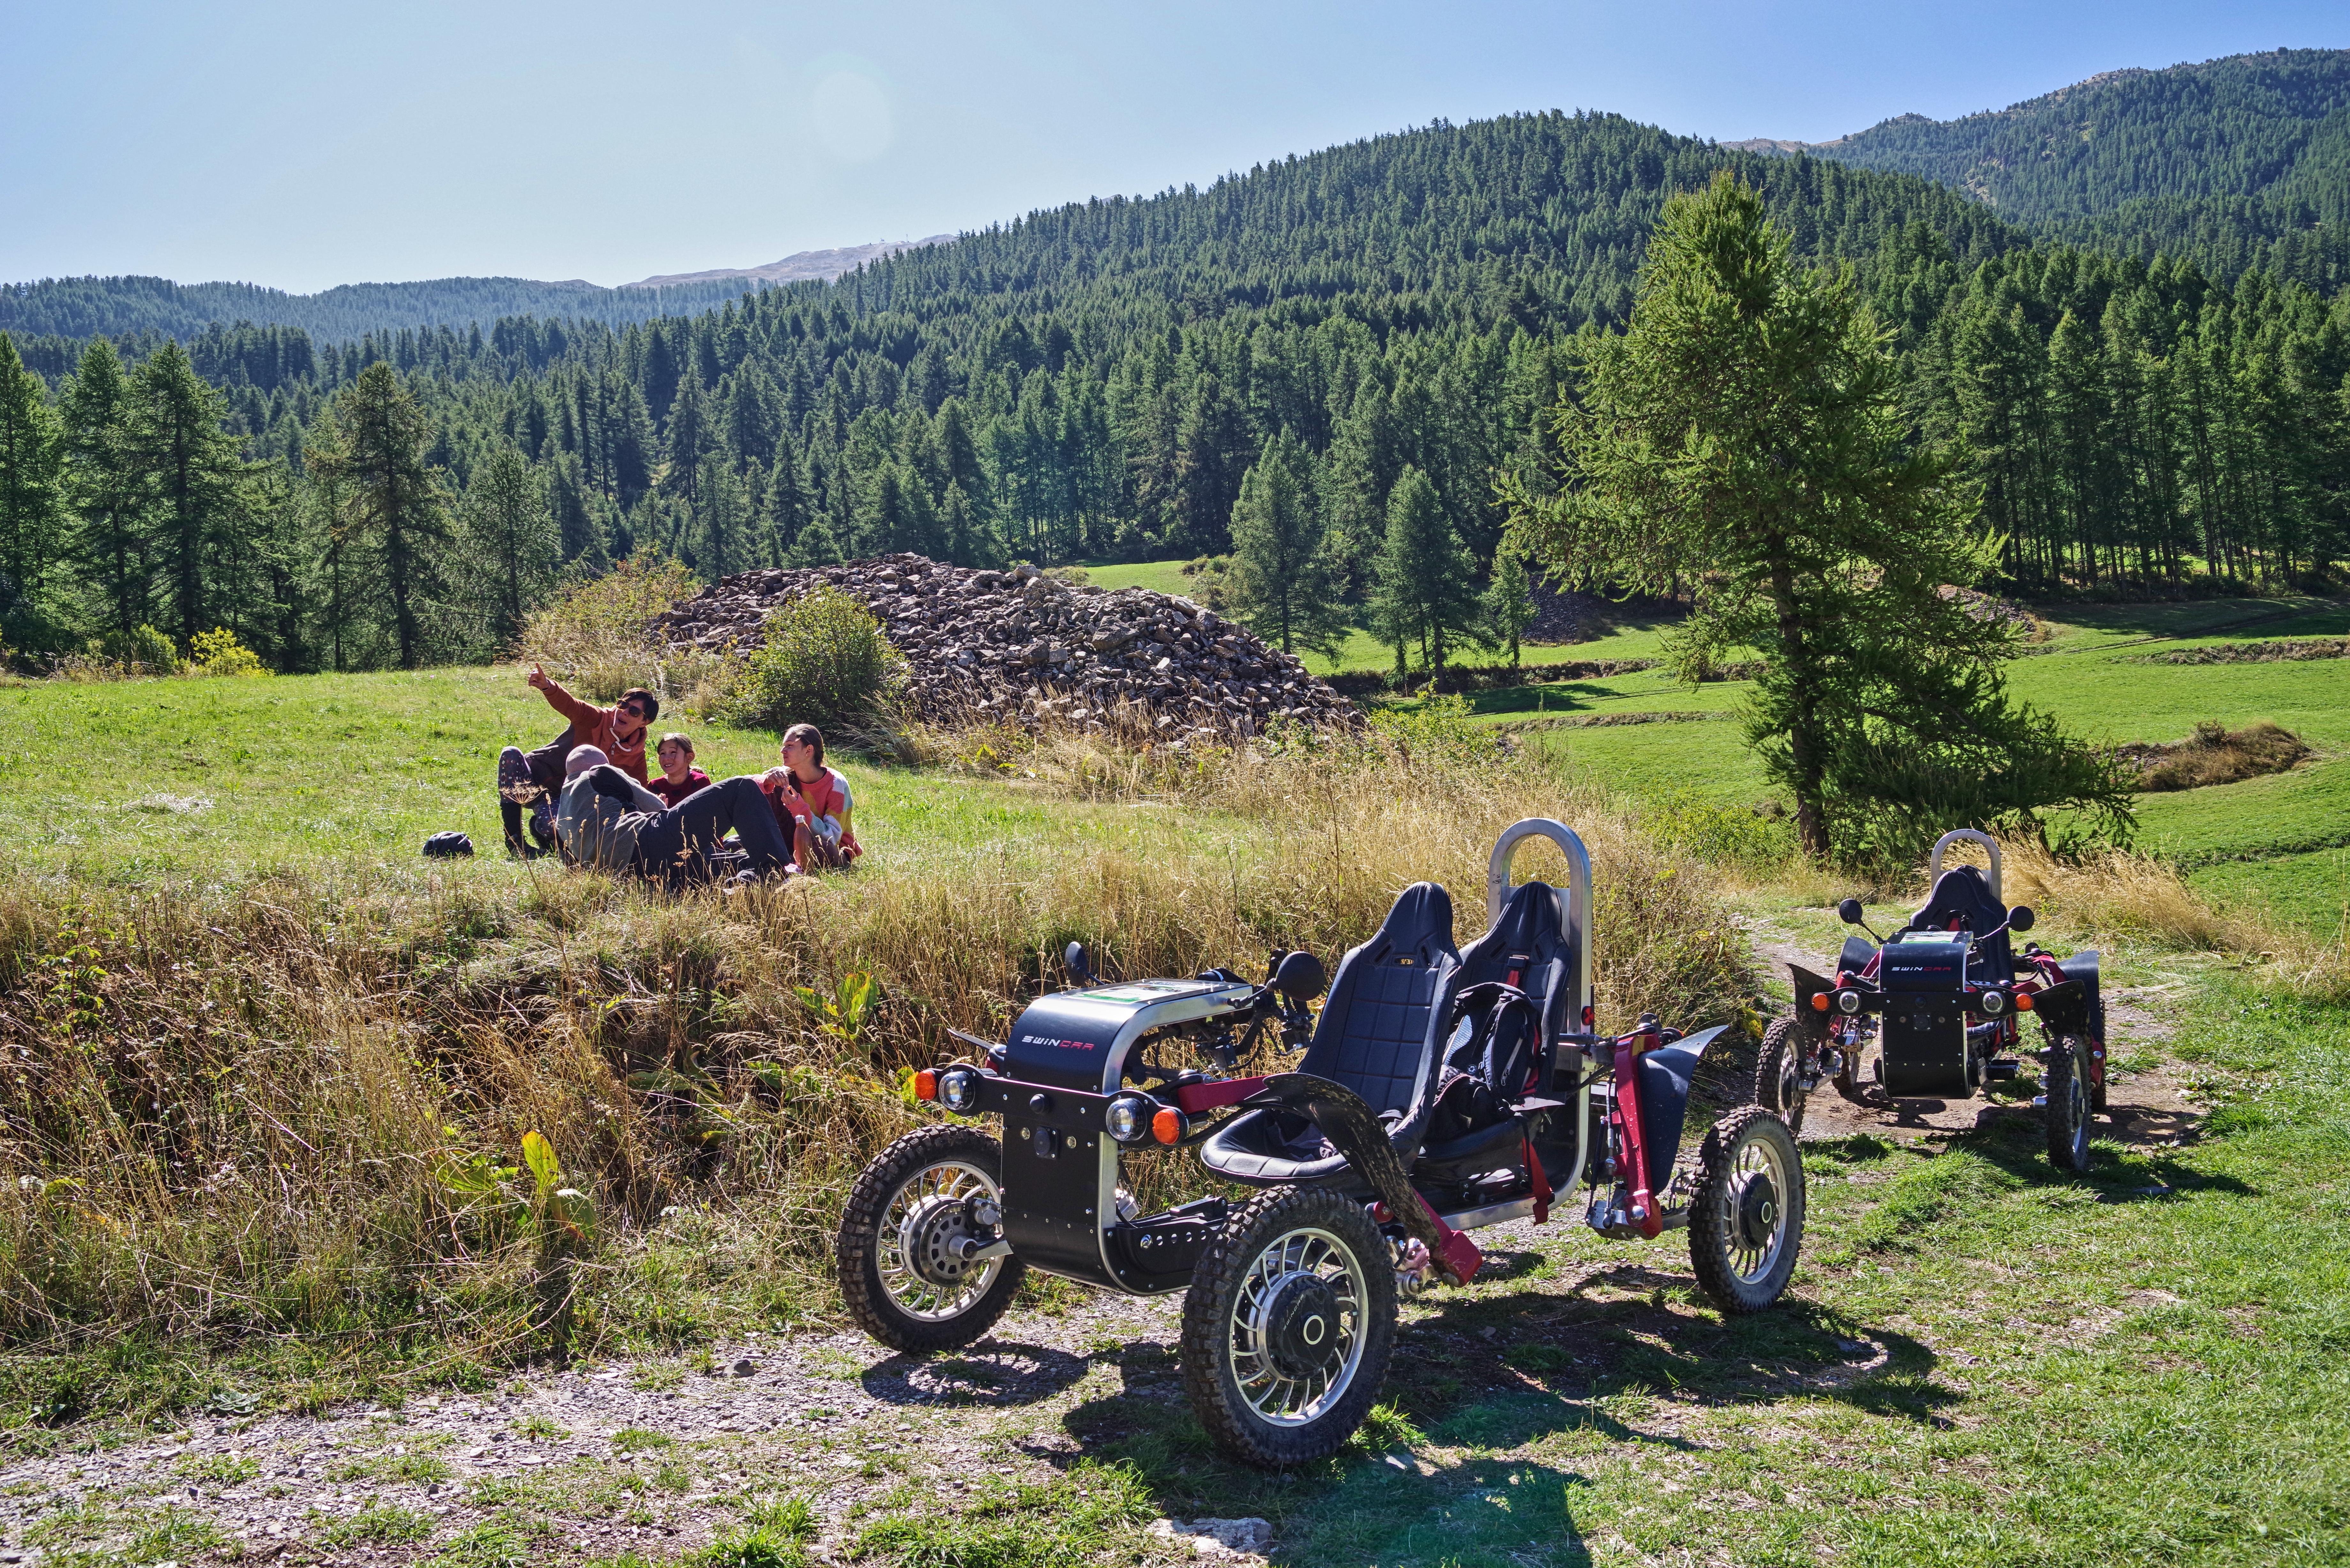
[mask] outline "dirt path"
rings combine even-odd
[[[798,1332],[712,1345],[687,1359],[522,1370],[498,1389],[312,1414],[195,1415],[169,1435],[68,1429],[54,1453],[0,1465],[0,1568],[94,1568],[102,1561],[175,1568],[196,1561],[498,1568],[622,1557],[664,1562],[737,1534],[786,1500],[806,1500],[803,1549],[818,1563],[847,1563],[876,1520],[950,1514],[992,1489],[1053,1489],[1076,1464],[1138,1434],[1183,1430],[1178,1355],[1180,1297],[1138,1301],[1056,1286],[967,1353],[924,1359],[894,1355],[856,1332]],[[1467,1381],[1528,1382],[1495,1352],[1565,1320],[1608,1324],[1615,1355],[1641,1355],[1640,1344],[1720,1334],[1719,1325],[1665,1303],[1685,1282],[1680,1249],[1592,1263],[1558,1258],[1555,1239],[1569,1221],[1537,1232],[1523,1223],[1478,1233],[1492,1266],[1468,1292],[1442,1292],[1405,1310],[1392,1383],[1403,1399],[1422,1381],[1459,1399]],[[1812,1101],[1803,1132],[1807,1142],[1866,1133],[1906,1142],[1949,1137],[2001,1116],[2033,1116],[2025,1085],[2005,1101],[1856,1107],[1825,1091]],[[2139,1147],[2191,1139],[2200,1109],[2172,1072],[2120,1076],[2100,1132]],[[1162,1521],[1138,1533],[1147,1559],[1255,1562],[1281,1548],[1261,1521]],[[2116,1061],[2164,1039],[2161,990],[2118,989],[2108,998]],[[1882,1362],[1883,1346],[1827,1339],[1828,1364],[1794,1376],[1804,1381],[1846,1379]],[[1749,930],[1763,962],[1807,961],[1800,944],[1758,921]],[[1525,1363],[1554,1377],[1585,1377],[1600,1363],[1544,1348]],[[1243,1551],[1199,1537],[1211,1523]],[[719,1555],[706,1568],[756,1568]]]
[[[2171,1148],[2192,1139],[2206,1110],[2188,1078],[2169,1064],[2138,1072],[2123,1065],[2140,1054],[2156,1055],[2172,1033],[2164,1002],[2180,989],[2175,984],[2115,987],[2106,992],[2110,1077],[2106,1110],[2095,1119],[2092,1137],[2108,1137],[2131,1147]],[[2032,1102],[2041,1090],[2028,1057],[2024,1075],[1981,1098],[1961,1101],[1918,1100],[1856,1106],[1825,1085],[1810,1098],[1800,1132],[1804,1139],[1834,1139],[1864,1133],[1901,1142],[1947,1138],[2010,1117],[2041,1118]],[[1792,961],[1823,973],[1831,972],[1831,956],[1762,921],[1750,923],[1749,932],[1757,958],[1784,991],[1785,965]]]

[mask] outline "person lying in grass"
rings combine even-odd
[[[581,745],[570,753],[555,821],[557,838],[566,864],[635,874],[671,888],[722,880],[735,885],[789,875],[792,856],[756,778],[746,775],[702,788],[673,807],[607,761],[598,748]],[[722,842],[731,830],[740,837],[739,847],[722,853]]]
[[[647,782],[645,746],[647,728],[659,714],[659,700],[644,688],[631,688],[609,709],[578,701],[536,664],[525,680],[570,722],[563,733],[546,745],[528,753],[509,745],[499,759],[498,782],[506,847],[509,855],[525,859],[549,851],[555,842],[553,798],[563,786],[566,759],[577,745],[592,746],[640,785]],[[523,836],[523,808],[532,807],[531,831],[538,845],[535,849]]]
[[[824,763],[824,740],[814,724],[799,723],[785,731],[779,746],[783,766],[768,771],[758,783],[769,798],[778,828],[791,834],[796,867],[804,872],[844,867],[862,853],[851,826],[851,797],[847,780]]]
[[[663,734],[654,753],[662,771],[648,780],[648,787],[670,806],[680,805],[685,798],[712,784],[710,775],[693,765],[695,749],[690,738],[675,732]]]

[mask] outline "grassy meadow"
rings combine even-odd
[[[1475,694],[1468,730],[1413,757],[1414,793],[1382,741],[1260,755],[1129,753],[1066,734],[922,733],[907,765],[845,759],[868,858],[850,877],[685,900],[499,855],[494,753],[558,727],[512,668],[390,675],[0,686],[17,743],[0,773],[0,1457],[102,1452],[176,1430],[200,1412],[401,1404],[547,1376],[546,1241],[520,1139],[539,1130],[593,1208],[569,1354],[654,1387],[731,1335],[819,1336],[837,1321],[826,1251],[846,1179],[879,1144],[918,1119],[899,1076],[959,1029],[999,1029],[1078,936],[1123,973],[1182,972],[1294,943],[1330,955],[1370,930],[1404,881],[1442,880],[1473,937],[1485,846],[1514,817],[1555,814],[1584,829],[1597,856],[1603,1021],[1751,1022],[1779,987],[1748,941],[1832,948],[1835,879],[1709,853],[1705,826],[1764,793],[1728,721],[1739,686],[1679,687],[1651,672]],[[1409,1307],[1387,1400],[1347,1451],[1287,1479],[1228,1465],[1166,1387],[1168,1344],[1098,1334],[1059,1403],[937,1410],[983,1441],[995,1473],[969,1487],[921,1458],[850,1448],[895,1489],[858,1501],[820,1557],[803,1531],[695,1548],[697,1568],[1049,1568],[1165,1560],[1145,1520],[1263,1515],[1288,1563],[1564,1568],[1585,1563],[2336,1563],[2350,1537],[2350,997],[2314,942],[2338,921],[2350,805],[2344,664],[2131,664],[2193,641],[2347,630],[2341,608],[2280,603],[2295,619],[2228,629],[2267,606],[2068,608],[2015,679],[2025,694],[2100,737],[2174,740],[2201,719],[2275,719],[2318,748],[2293,774],[2147,801],[2145,836],[2238,916],[2204,911],[2165,869],[2034,867],[2045,942],[2104,947],[2108,987],[2138,1002],[2116,1032],[2119,1087],[2178,1106],[2159,1146],[2105,1127],[2087,1180],[2050,1171],[2023,1082],[1960,1133],[1808,1137],[1811,1237],[1787,1303],[1726,1322],[1696,1294],[1679,1239],[1627,1248],[1565,1222],[1495,1236],[1480,1282]],[[439,1525],[421,1500],[374,1560],[486,1568],[485,1530],[530,1558],[647,1568],[647,1557],[597,1558],[571,1528],[607,1478],[586,1459]],[[751,1481],[743,1448],[662,1449],[677,1490],[770,1487],[827,1511],[831,1471],[785,1445]],[[23,1501],[58,1542],[96,1511],[153,1510],[149,1494],[87,1480]],[[1530,730],[1515,760],[1475,758],[1477,731],[1610,712],[1702,712],[1696,722]],[[771,738],[672,718],[716,776],[767,766]],[[1084,1321],[1086,1293],[1035,1280],[999,1333]],[[149,1530],[128,1561],[230,1561],[234,1543]],[[1563,651],[1575,659],[1652,653],[1650,625]],[[418,845],[448,827],[473,836],[474,860],[424,862]],[[878,978],[871,1013],[827,1005],[852,972]],[[357,1527],[318,1525],[303,1553],[345,1561]],[[1146,1199],[1193,1191],[1171,1161],[1139,1177]]]

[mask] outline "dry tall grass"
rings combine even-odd
[[[2026,904],[2085,934],[2140,942],[2174,950],[2226,954],[2261,971],[2262,979],[2297,992],[2333,1001],[2350,997],[2350,909],[2331,940],[2272,926],[2247,911],[2219,909],[2188,885],[2173,865],[2151,855],[2116,848],[2062,857],[2036,840],[2002,840],[2003,894],[2010,904]],[[1961,847],[1954,860],[1982,859]]]
[[[895,1070],[937,1057],[950,1027],[997,1031],[1055,971],[1059,948],[1082,937],[1119,973],[1183,973],[1300,945],[1331,957],[1374,929],[1402,884],[1432,877],[1454,891],[1461,940],[1481,930],[1485,854],[1500,827],[1523,815],[1557,815],[1581,829],[1597,862],[1598,981],[1606,1023],[1648,1010],[1691,1025],[1739,1016],[1751,987],[1747,953],[1705,869],[1648,841],[1623,814],[1529,762],[1459,763],[1370,737],[1229,751],[1128,748],[1072,729],[1021,736],[1016,768],[1032,789],[1137,802],[1138,831],[1126,847],[970,846],[903,867],[719,898],[665,899],[598,877],[546,869],[498,894],[325,872],[231,888],[131,890],[16,877],[0,894],[0,1335],[53,1346],[138,1332],[203,1343],[272,1334],[351,1344],[412,1328],[472,1355],[531,1343],[532,1184],[517,1155],[523,1132],[543,1131],[600,1217],[580,1330],[589,1343],[686,1320],[694,1292],[730,1277],[733,1301],[785,1315],[823,1310],[822,1254],[847,1174],[910,1117]],[[877,976],[883,1002],[862,1028],[844,1033],[797,995],[855,971]],[[989,772],[1006,765],[989,738],[928,736],[926,743]],[[1520,873],[1564,877],[1552,851],[1530,845]]]

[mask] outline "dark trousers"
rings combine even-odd
[[[712,879],[722,864],[719,845],[730,829],[739,836],[745,869],[765,875],[779,874],[791,861],[790,847],[775,823],[773,812],[755,777],[738,775],[700,791],[677,805],[650,817],[639,830],[636,867],[645,876],[675,883]]]
[[[550,801],[558,796],[566,781],[565,767],[568,754],[575,745],[572,729],[568,727],[550,743],[522,754],[529,777]],[[509,848],[518,853],[527,852],[523,829],[525,804],[502,797],[500,805],[505,841]]]

